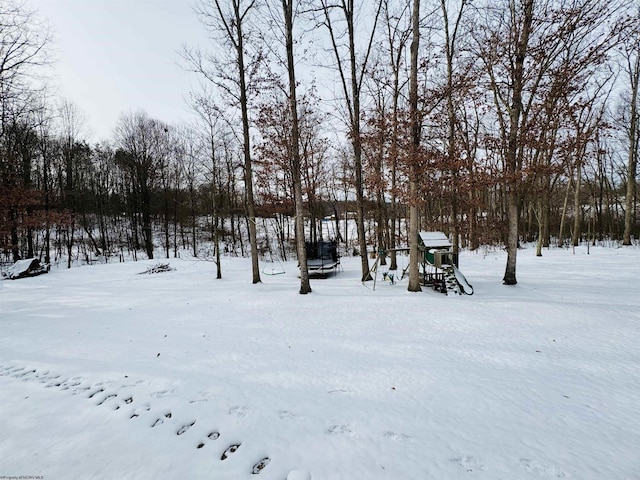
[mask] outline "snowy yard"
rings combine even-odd
[[[547,251],[537,259],[532,248],[519,251],[517,287],[501,286],[506,256],[502,251],[461,254],[460,267],[475,290],[474,296],[445,296],[428,289],[415,295],[406,292],[406,280],[393,286],[379,278],[375,291],[359,282],[359,259],[343,258],[344,271],[334,277],[312,281],[313,294],[300,296],[294,263],[286,263],[286,275],[264,276],[262,285],[251,285],[249,259],[223,259],[223,280],[215,280],[215,265],[201,260],[169,260],[175,271],[138,276],[158,260],[51,270],[48,275],[0,283],[0,476],[41,476],[45,479],[331,479],[479,479],[530,480],[563,478],[620,480],[640,479],[640,248],[583,248]]]

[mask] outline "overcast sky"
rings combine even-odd
[[[151,116],[169,123],[175,123],[190,116],[183,99],[198,78],[182,70],[179,65],[180,58],[177,52],[183,43],[192,46],[204,43],[204,31],[192,9],[192,0],[28,0],[41,17],[49,22],[55,39],[53,47],[58,59],[54,66],[58,94],[76,104],[87,115],[88,137],[91,142],[112,138],[113,130],[121,113],[142,109]]]

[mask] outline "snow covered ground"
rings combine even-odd
[[[169,260],[175,271],[138,276],[158,260],[60,269],[38,277],[0,283],[0,477],[41,476],[45,479],[402,479],[640,479],[640,248],[600,248],[546,251],[537,259],[532,248],[519,251],[517,287],[501,286],[506,256],[500,251],[461,254],[460,268],[475,290],[474,296],[445,296],[430,290],[410,295],[405,280],[393,286],[379,278],[375,290],[359,282],[358,259],[343,258],[344,271],[328,279],[312,280],[313,294],[299,296],[295,265],[287,262],[285,275],[263,276],[263,284],[251,285],[249,259],[224,258],[223,280],[215,280],[214,264],[193,259]]]

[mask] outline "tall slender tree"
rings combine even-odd
[[[631,245],[631,237],[635,222],[636,181],[638,160],[640,153],[640,30],[637,24],[624,44],[623,54],[624,70],[629,82],[628,105],[624,107],[628,110],[628,126],[626,130],[628,146],[627,157],[627,165],[624,226],[623,245]],[[637,23],[640,19],[640,8],[636,15]]]
[[[412,13],[412,39],[410,49],[411,55],[409,93],[410,151],[409,206],[409,252],[410,262],[408,291],[413,292],[421,291],[419,267],[418,232],[419,211],[418,200],[418,171],[421,137],[421,120],[418,108],[418,58],[420,38],[420,0],[413,0]]]
[[[222,126],[222,114],[215,104],[214,96],[206,89],[198,94],[192,93],[190,103],[193,110],[197,115],[199,120],[198,125],[201,133],[206,160],[203,169],[208,173],[210,180],[210,198],[207,203],[211,206],[212,224],[212,235],[215,249],[216,279],[222,279],[222,271],[220,246],[220,235],[219,235],[222,212],[223,169],[219,147],[220,137],[224,134]]]
[[[245,192],[252,265],[252,280],[254,284],[261,282],[258,255],[256,218],[256,204],[254,196],[254,184],[251,139],[250,133],[251,123],[249,113],[249,91],[252,74],[257,72],[262,61],[262,54],[259,49],[251,58],[248,58],[246,39],[251,37],[248,25],[252,14],[258,9],[259,0],[199,0],[197,12],[205,28],[216,37],[231,48],[231,56],[234,73],[230,73],[229,64],[222,59],[223,50],[219,49],[213,56],[207,57],[199,51],[184,51],[183,56],[192,69],[202,74],[205,78],[234,99],[241,115]]]
[[[382,8],[382,0],[376,0],[373,6],[373,17],[359,62],[357,40],[362,36],[356,29],[356,20],[358,13],[355,0],[340,0],[334,3],[327,0],[320,0],[320,7],[324,25],[327,29],[338,72],[348,118],[349,137],[351,142],[353,158],[353,168],[355,180],[357,228],[362,277],[363,282],[371,279],[367,254],[367,243],[365,234],[364,193],[362,158],[362,141],[361,122],[362,118],[361,99],[362,87],[374,42],[376,29]],[[336,22],[343,21],[345,26],[344,31],[339,31]],[[334,18],[334,11],[339,11],[338,15]],[[346,45],[340,43],[344,37]]]
[[[297,253],[300,270],[300,294],[307,294],[311,292],[307,262],[304,225],[304,211],[301,174],[300,133],[297,96],[296,89],[296,76],[294,56],[294,42],[293,38],[294,24],[294,4],[297,0],[282,0],[282,6],[284,21],[284,26],[288,79],[288,102],[291,121],[291,143],[290,147],[291,157],[291,165],[295,202],[295,230]]]

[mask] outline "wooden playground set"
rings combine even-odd
[[[473,295],[473,288],[459,269],[459,256],[453,252],[451,243],[446,235],[442,232],[431,232],[421,231],[418,240],[420,277],[422,285],[430,287],[439,292],[446,293]],[[371,270],[374,275],[374,291],[377,281],[377,275],[382,260],[392,252],[407,252],[409,248],[384,249],[379,251],[375,263]],[[405,278],[410,265],[407,265],[400,273],[399,278],[395,272],[382,272],[383,280],[388,281],[393,284]]]

